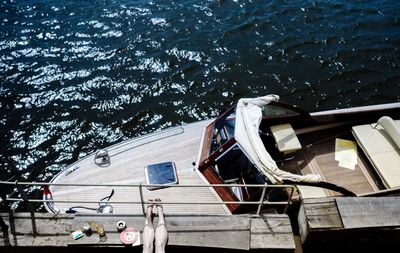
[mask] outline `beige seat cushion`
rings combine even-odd
[[[376,126],[376,124],[370,124],[366,125],[363,125],[352,127],[353,133],[361,147],[368,149],[364,151],[369,155],[377,154],[382,153],[389,152],[395,150],[391,142],[391,139],[380,125]]]
[[[270,127],[272,134],[277,144],[277,147],[279,151],[284,153],[287,154],[293,152],[302,148],[302,147],[291,125],[289,124],[280,124],[282,125],[278,125],[272,126]]]
[[[309,186],[303,185],[298,185],[296,186],[302,198],[302,199],[311,198],[322,198],[331,196],[327,193],[327,191],[322,188],[318,187]]]
[[[376,168],[380,168],[378,170],[378,174],[380,175],[384,182],[387,187],[390,188],[400,187],[400,152],[398,151],[393,151],[384,153],[378,154],[376,154],[371,157],[372,161],[375,165]]]
[[[356,126],[352,128],[353,133],[359,145],[370,160],[385,186],[388,188],[400,187],[400,149],[393,140],[387,131],[388,128],[386,122],[382,124],[387,128],[385,128],[380,124],[372,124]],[[392,122],[394,124],[398,127],[400,127],[400,119]],[[382,122],[382,118],[378,121]]]
[[[392,140],[397,146],[397,148],[400,148],[400,127],[398,127],[393,119],[389,117],[385,116],[378,120],[378,123],[383,127],[385,131]]]

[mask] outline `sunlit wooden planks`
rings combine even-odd
[[[73,165],[80,168],[68,175],[62,174],[53,182],[58,183],[110,184],[145,184],[144,167],[149,164],[170,161],[174,161],[176,165],[179,183],[183,185],[188,184],[203,185],[204,182],[192,164],[196,159],[203,127],[208,121],[197,122],[161,132],[149,137],[123,143],[109,148],[111,162],[110,166],[100,167],[93,162],[93,155],[79,161]],[[142,187],[144,200],[160,198],[164,201],[185,202],[214,202],[219,200],[215,193],[208,188],[203,187],[181,188],[170,187],[151,191]],[[110,194],[112,187],[99,187],[95,186],[83,187],[53,186],[51,189],[54,200],[84,200],[97,201]],[[227,214],[226,208],[221,205],[210,205],[196,204],[192,205],[174,204],[165,204],[165,213],[184,214]],[[115,193],[111,201],[125,201],[140,202],[141,200],[138,188],[128,187],[114,187]],[[142,212],[142,206],[138,204],[113,204],[115,213],[137,214]],[[59,208],[67,208],[74,205],[69,203],[56,203]],[[88,207],[96,208],[98,204],[83,204]]]

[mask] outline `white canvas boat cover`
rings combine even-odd
[[[237,142],[248,157],[259,170],[265,174],[265,175],[273,184],[280,183],[284,180],[288,180],[296,182],[302,182],[315,183],[321,180],[320,176],[311,174],[305,175],[299,175],[290,173],[279,169],[275,162],[267,151],[259,135],[259,128],[262,118],[262,107],[268,104],[272,101],[278,101],[280,96],[274,95],[268,95],[263,97],[253,98],[244,98],[239,100],[236,108],[235,131],[234,136]]]

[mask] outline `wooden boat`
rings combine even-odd
[[[160,197],[166,204],[165,212],[171,214],[228,214],[254,212],[257,207],[241,204],[261,198],[269,203],[284,200],[293,203],[304,198],[315,198],[333,196],[384,196],[397,195],[400,191],[400,103],[395,103],[308,113],[296,106],[280,102],[278,96],[269,95],[264,97],[249,99],[240,99],[237,104],[216,119],[197,122],[164,130],[118,144],[92,154],[68,166],[51,180],[52,185],[44,190],[45,208],[50,212],[64,212],[79,211],[98,212],[104,209],[95,202],[108,197],[112,190],[113,212],[123,214],[138,214],[143,212],[143,201]],[[264,190],[260,187],[250,187],[254,185],[293,185],[297,191],[292,195],[284,188]],[[79,205],[71,203],[80,199]],[[226,184],[222,188],[215,184]],[[220,204],[221,200],[229,203]]]

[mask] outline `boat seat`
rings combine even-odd
[[[394,120],[389,117],[385,116],[378,120],[378,123],[362,125],[352,127],[352,131],[358,143],[372,164],[378,174],[381,178],[384,185],[388,188],[393,188],[400,187],[400,120]]]
[[[400,150],[400,123],[399,126],[397,126],[393,119],[389,117],[385,116],[378,120],[378,123],[382,126],[385,131],[389,136],[394,143],[396,144],[398,150],[399,148]]]
[[[283,124],[279,125],[271,126],[270,129],[275,140],[277,145],[278,150],[286,155],[294,152],[301,149],[302,147],[291,125],[289,124]]]
[[[313,198],[323,198],[328,197],[330,196],[325,189],[318,187],[309,186],[305,185],[296,185],[297,188],[302,198],[302,199]]]

